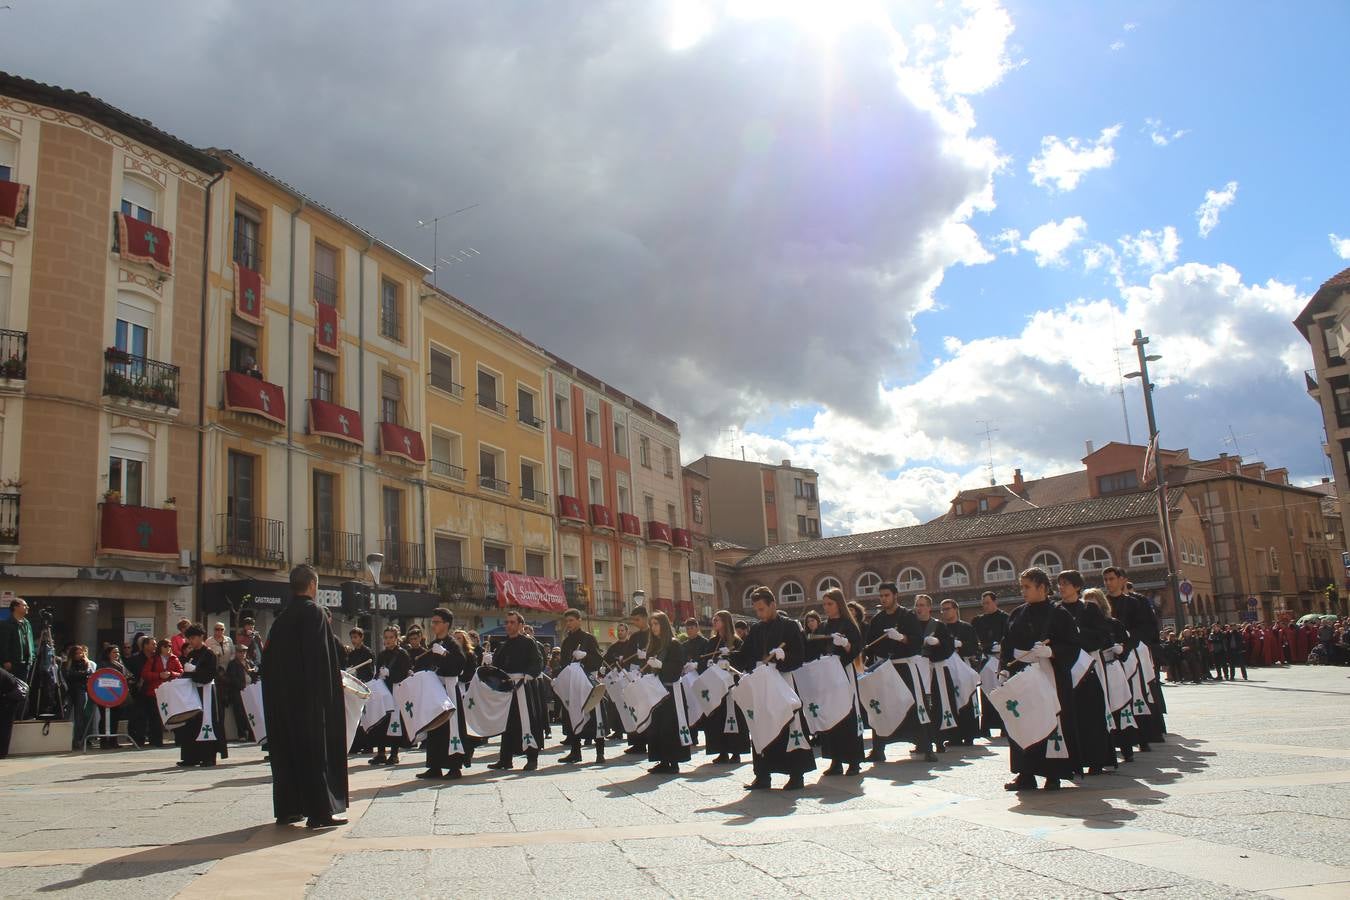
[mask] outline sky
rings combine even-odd
[[[1322,282],[1350,264],[1343,149],[1350,141],[1338,40],[1350,32],[1350,4],[1310,0],[1289,7],[1211,2],[874,2],[870,0],[550,0],[349,2],[13,0],[0,13],[0,70],[92,93],[197,145],[229,147],[430,266],[433,234],[416,223],[470,206],[439,225],[441,287],[680,422],[686,463],[706,452],[809,466],[818,470],[826,535],[916,524],[943,512],[957,491],[1022,471],[1028,479],[1078,468],[1087,444],[1147,437],[1131,336],[1148,334],[1161,443],[1202,458],[1229,451],[1287,468],[1300,484],[1328,475],[1319,411],[1303,390],[1310,350],[1290,322]]]

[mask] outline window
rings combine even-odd
[[[542,493],[541,488],[542,475],[539,465],[533,462],[522,459],[520,463],[520,483],[522,499],[531,502],[541,502],[546,499],[546,495]]]
[[[240,199],[236,199],[234,215],[233,244],[233,261],[242,267],[260,273],[262,268],[261,237],[262,211]]]
[[[458,359],[453,354],[433,348],[430,351],[430,383],[432,387],[451,394],[456,397],[462,396],[463,387],[457,381]]]
[[[242,374],[250,374],[261,371],[258,364],[259,350],[258,329],[256,325],[236,318],[231,318],[230,361],[230,370]]]
[[[804,483],[804,495],[809,505],[813,505],[817,502],[816,484],[808,481]]]
[[[802,478],[796,478],[794,481],[794,496],[799,498],[804,497],[804,486]]]
[[[692,515],[694,523],[698,524],[702,524],[704,520],[703,499],[701,491],[697,490],[691,490],[691,499]]]
[[[952,562],[942,567],[939,578],[941,587],[955,587],[968,585],[970,581],[968,570],[962,564]]]
[[[644,436],[639,436],[639,463],[644,467],[651,468],[650,455],[650,441],[648,437]]]
[[[483,548],[484,558],[484,568],[490,571],[499,571],[506,572],[508,568],[508,548],[484,542]]]
[[[314,300],[329,306],[336,306],[338,291],[337,268],[337,251],[327,245],[315,242],[314,251],[313,284]]]
[[[822,596],[828,590],[836,588],[842,590],[842,585],[839,580],[831,576],[826,576],[817,583],[816,594],[818,598]]]
[[[977,508],[979,512],[987,512],[989,509],[989,500],[985,497],[981,497],[978,501]]]
[[[134,357],[143,359],[149,355],[151,330],[154,317],[154,308],[146,301],[133,295],[122,294],[117,299],[114,345],[120,350]],[[140,370],[127,373],[134,377],[141,377],[145,375],[143,362],[134,361],[122,364]]]
[[[445,432],[433,431],[431,439],[431,457],[430,466],[432,474],[463,481],[465,474],[461,460],[461,438],[457,435]]]
[[[601,465],[594,461],[588,461],[588,504],[605,505],[605,497],[604,484]]]
[[[495,374],[480,367],[477,372],[477,402],[479,407],[501,414],[505,413],[506,407],[499,399],[499,379]]]
[[[599,446],[601,442],[600,431],[600,414],[598,408],[598,401],[589,394],[586,398],[586,406],[584,414],[584,428],[585,440],[592,445]]]
[[[17,166],[17,142],[0,136],[0,181],[13,181],[14,171]]]
[[[658,568],[654,566],[650,568],[650,581],[648,589],[650,597],[654,598],[660,595],[660,573]]]
[[[336,507],[336,476],[328,472],[316,471],[312,474],[313,500],[312,520],[313,524],[313,539],[312,551],[314,561],[320,565],[331,567],[337,563],[339,552],[345,555],[347,547],[340,547],[335,533],[337,528]]]
[[[672,503],[667,503],[667,522],[672,528],[678,525],[677,516],[676,505]]]
[[[402,527],[403,522],[402,517],[403,500],[402,491],[394,488],[384,487],[382,491],[382,504],[384,536],[385,541],[396,544],[401,543],[403,534]]]
[[[437,535],[434,540],[435,562],[437,569],[457,569],[463,567],[463,542],[458,539]]]
[[[674,472],[673,457],[673,452],[671,448],[662,446],[664,469],[664,473],[666,477],[673,477]]]
[[[984,582],[989,583],[1005,583],[1014,581],[1016,577],[1015,567],[1009,559],[1000,556],[989,559],[984,568]]]
[[[336,366],[335,361],[322,354],[315,353],[314,358],[313,381],[313,398],[327,402],[335,402]]]
[[[543,554],[526,550],[525,555],[525,573],[527,576],[540,577],[545,577],[546,573],[546,558]]]
[[[570,402],[566,393],[560,391],[555,393],[554,400],[555,411],[554,424],[557,429],[565,433],[572,433],[572,424],[570,412]]]
[[[803,515],[799,515],[797,518],[797,532],[799,536],[805,536],[808,534],[807,525],[807,517]]]
[[[399,284],[389,278],[381,278],[380,310],[380,331],[381,335],[392,340],[402,341],[402,307]]]
[[[132,506],[143,506],[148,504],[149,485],[147,481],[149,471],[150,443],[143,437],[131,435],[113,435],[110,441],[110,452],[108,470],[108,490],[119,492],[121,503]]]
[[[648,494],[644,494],[644,503],[645,521],[655,521],[655,513],[654,498]]]
[[[487,445],[479,444],[479,483],[482,488],[495,492],[504,493],[509,490],[509,483],[501,477],[505,474],[506,457],[504,451]]]
[[[1268,550],[1269,556],[1269,560],[1270,572],[1273,574],[1280,574],[1280,560],[1276,548],[1272,547]]]
[[[630,491],[625,477],[620,475],[617,485],[617,500],[618,512],[622,514],[632,514]]]
[[[821,533],[818,519],[814,517],[807,517],[806,520],[808,537],[819,538]]]
[[[776,545],[779,540],[777,528],[768,528],[766,537],[768,545]]]
[[[1258,530],[1261,528],[1259,511],[1251,511],[1251,519],[1252,527]]]
[[[542,428],[544,422],[536,415],[537,395],[533,390],[518,385],[517,400],[518,421],[534,428]]]
[[[615,453],[620,456],[625,457],[628,455],[627,442],[627,432],[626,425],[617,419],[613,422],[614,436],[613,444]]]
[[[1063,569],[1062,561],[1058,555],[1050,551],[1041,551],[1031,560],[1031,566],[1040,568],[1046,572],[1053,580]]]
[[[922,590],[926,585],[926,579],[922,572],[914,567],[905,567],[898,574],[896,580],[897,587],[901,591],[913,591]]]
[[[1201,565],[1205,564],[1205,557],[1203,547],[1203,542],[1200,542],[1195,545],[1194,554],[1194,560],[1196,564]]]
[[[381,422],[393,424],[400,424],[400,410],[402,403],[402,379],[385,371],[381,378]]]
[[[123,215],[150,224],[154,224],[158,203],[158,188],[145,181],[130,175],[124,175],[120,208]]]
[[[1134,490],[1138,488],[1138,477],[1136,472],[1132,470],[1123,472],[1100,476],[1098,478],[1098,490],[1100,494],[1107,494],[1115,492]]]
[[[758,585],[752,585],[747,587],[743,593],[742,600],[742,604],[743,608],[751,607],[753,602],[751,598],[751,595]]]
[[[764,500],[766,505],[771,505],[775,504],[775,495],[773,490],[765,490],[764,495]]]
[[[790,604],[799,604],[804,602],[805,594],[801,585],[794,581],[788,581],[779,589],[779,602],[785,605]]]
[[[1099,545],[1091,545],[1083,550],[1080,554],[1078,562],[1078,569],[1084,573],[1095,573],[1100,572],[1112,564],[1109,551]]]
[[[1158,543],[1150,539],[1142,539],[1135,542],[1129,550],[1129,562],[1130,566],[1154,565],[1162,564],[1163,558],[1162,548]]]
[[[576,496],[571,458],[570,454],[560,452],[558,458],[558,484],[557,489],[561,495],[571,497]]]
[[[255,457],[230,450],[227,455],[227,529],[230,533],[226,537],[230,544],[240,540],[251,541],[252,521],[255,511],[255,481],[254,477]],[[249,534],[241,534],[245,529]]]

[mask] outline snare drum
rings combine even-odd
[[[657,675],[648,673],[629,685],[624,690],[624,701],[633,709],[633,716],[637,723],[637,731],[645,730],[650,723],[652,712],[656,706],[669,697],[670,693]]]
[[[509,674],[499,668],[491,666],[480,666],[469,684],[465,696],[465,722],[471,736],[486,738],[502,734],[506,728],[515,686]]]
[[[454,707],[454,703],[450,698],[440,677],[430,670],[424,670],[415,673],[395,686],[395,698],[408,735],[415,735],[435,729],[446,722]]]
[[[340,671],[341,676],[345,710],[347,748],[352,745],[357,732],[365,705],[370,696],[370,690],[357,676],[345,671]]]
[[[160,715],[164,726],[169,729],[175,729],[202,711],[200,694],[195,683],[189,678],[176,678],[160,685],[156,690],[155,696]]]
[[[255,682],[248,685],[242,692],[242,700],[244,709],[255,738],[258,743],[264,742],[266,738],[266,729],[261,682]]]
[[[365,683],[370,692],[370,697],[365,707],[360,723],[362,728],[368,731],[376,726],[383,717],[393,712],[396,708],[393,696],[389,689],[381,679],[377,678]]]

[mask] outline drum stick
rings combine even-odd
[[[770,661],[771,657],[771,653],[765,655],[761,661],[766,663]],[[776,649],[785,650],[786,646],[786,642],[780,644]]]
[[[375,660],[367,660],[345,670],[353,675],[359,670],[368,665],[372,665]]]

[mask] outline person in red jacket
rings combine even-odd
[[[149,711],[147,717],[147,733],[148,743],[152,746],[159,747],[163,746],[163,731],[162,722],[155,708],[155,692],[160,685],[183,674],[182,662],[173,651],[173,642],[168,639],[161,639],[157,646],[158,652],[147,660],[141,672],[142,695],[149,699]]]

